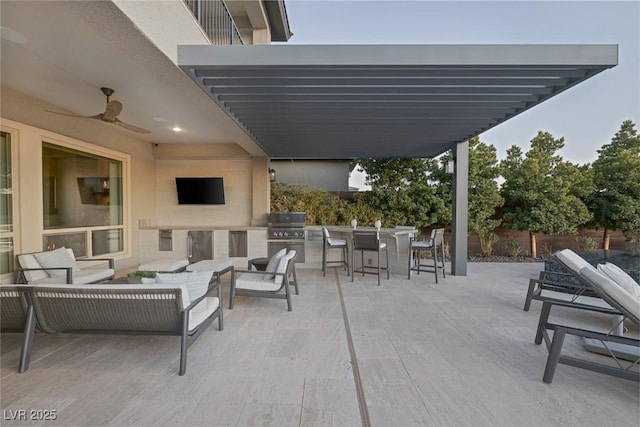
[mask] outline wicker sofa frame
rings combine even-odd
[[[165,335],[181,336],[180,364],[179,375],[186,374],[187,350],[217,318],[219,330],[223,330],[222,293],[219,281],[213,281],[206,294],[189,304],[187,285],[44,285],[32,286],[26,285],[2,286],[3,330],[5,317],[14,319],[6,323],[17,330],[24,321],[24,334],[19,367],[20,374],[28,370],[37,330],[46,334],[70,333],[91,334]],[[208,296],[214,289],[217,293],[217,307],[212,312],[192,313],[193,308],[207,297],[213,305],[214,299]],[[11,311],[4,312],[4,307],[10,307]]]

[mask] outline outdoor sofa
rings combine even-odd
[[[70,333],[93,334],[170,335],[181,337],[180,365],[179,374],[184,375],[186,371],[187,350],[207,328],[217,318],[219,330],[223,330],[222,293],[219,280],[214,280],[204,294],[194,299],[190,299],[188,284],[147,284],[143,285],[113,284],[71,285],[66,284],[6,285],[0,287],[3,332],[8,326],[13,332],[23,328],[24,333],[19,368],[20,373],[28,370],[37,331],[46,334]],[[218,296],[209,296],[215,290]],[[200,273],[181,273],[195,275]]]
[[[15,282],[19,284],[25,283],[30,284],[81,284],[96,283],[115,278],[114,259],[107,258],[76,259],[72,249],[62,247],[54,250],[16,255]],[[90,267],[81,269],[78,264],[80,262],[92,263]]]

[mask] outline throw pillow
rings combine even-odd
[[[291,250],[284,256],[280,260],[276,272],[284,274],[286,272],[289,261],[296,256],[296,250]],[[275,277],[274,283],[278,285],[282,284],[284,280],[284,276],[280,275]]]
[[[611,279],[628,292],[636,298],[640,299],[640,285],[622,269],[616,265],[608,262],[604,264],[598,264],[597,269]]]
[[[57,276],[62,277],[66,276],[66,270],[57,269],[53,271],[53,268],[67,268],[71,267],[73,272],[76,272],[80,270],[75,261],[64,246],[55,250],[36,253],[34,255],[39,264],[45,269],[50,268],[52,270],[45,270],[50,277],[55,277]]]
[[[272,280],[275,276],[280,260],[286,253],[286,248],[283,248],[273,255],[269,261],[265,270],[268,274],[263,275],[263,280]]]
[[[210,282],[213,275],[213,271],[200,271],[196,272],[168,273],[157,273],[155,280],[157,284],[186,284],[189,292],[189,304],[206,294]],[[200,312],[205,311],[207,307],[205,299],[192,309],[192,312]]]

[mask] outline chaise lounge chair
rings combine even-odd
[[[616,349],[625,348],[625,356],[636,354],[640,348],[640,339],[613,335],[613,331],[602,332],[556,324],[549,321],[550,310],[554,305],[609,314],[616,316],[622,316],[640,327],[640,300],[608,277],[601,273],[573,251],[566,249],[555,253],[553,257],[565,267],[582,283],[591,289],[601,298],[611,306],[611,308],[600,307],[573,302],[550,299],[542,300],[543,305],[538,324],[535,343],[540,345],[544,339],[549,352],[543,378],[544,382],[551,383],[553,379],[558,363],[564,364],[635,381],[640,381],[640,373],[638,369],[640,357],[636,357],[632,362],[626,362],[616,355]],[[561,353],[566,335],[571,335],[600,342],[602,346],[613,359],[614,363],[598,362],[591,358],[587,360],[574,356],[568,356]],[[553,331],[552,339],[548,331]]]

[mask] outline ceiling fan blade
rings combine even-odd
[[[105,112],[102,116],[102,120],[110,122],[114,122],[122,110],[123,106],[119,101],[113,101],[109,102],[106,107]]]
[[[73,117],[83,118],[102,119],[103,114],[101,114],[90,116],[86,116],[74,114],[65,113],[48,110],[44,110],[47,112],[53,113],[55,114],[68,116]]]
[[[146,134],[150,134],[151,132],[149,130],[132,125],[124,122],[116,118],[115,118],[113,122],[115,124],[129,130],[134,132]]]

